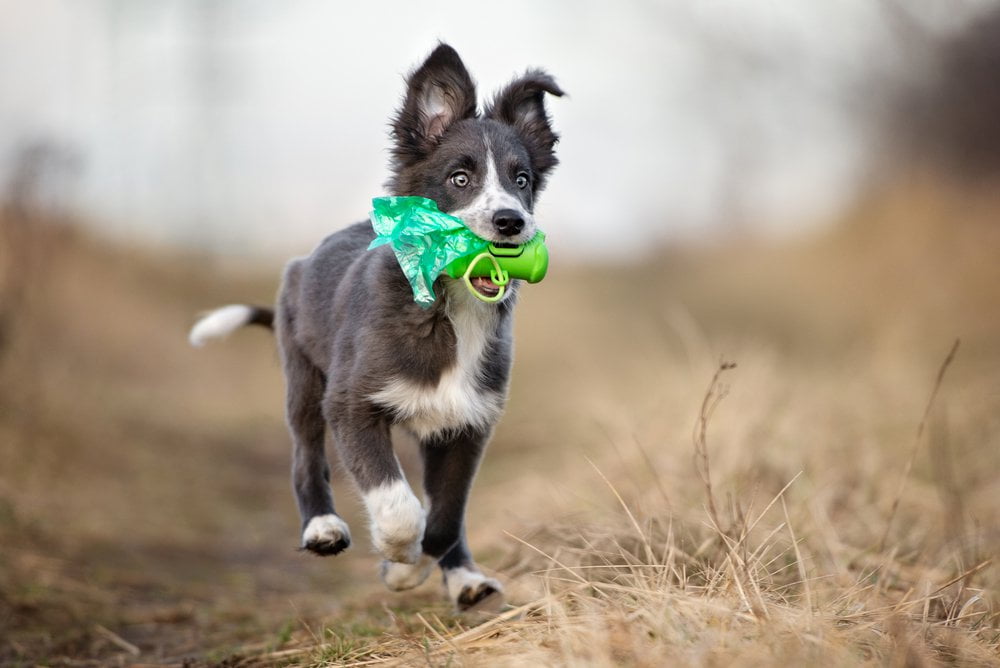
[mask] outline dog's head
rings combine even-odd
[[[534,202],[552,168],[558,163],[553,148],[559,138],[552,128],[544,103],[544,94],[564,95],[552,77],[541,70],[531,70],[502,88],[480,116],[478,112],[475,85],[455,49],[443,43],[408,78],[404,102],[393,121],[393,175],[388,184],[396,196],[422,196],[435,200],[441,210],[460,217],[478,236],[499,243],[519,244],[535,235]]]

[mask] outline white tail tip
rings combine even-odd
[[[253,309],[245,305],[227,305],[210,312],[198,320],[191,330],[189,336],[189,341],[192,346],[200,347],[212,339],[224,338],[236,330],[246,325],[251,321],[253,314]]]

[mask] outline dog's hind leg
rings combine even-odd
[[[335,555],[347,548],[351,540],[348,525],[335,512],[330,483],[330,470],[325,451],[325,421],[322,411],[322,401],[325,389],[325,375],[310,362],[289,337],[281,337],[282,358],[287,382],[286,416],[293,443],[292,477],[294,490],[302,521],[302,548],[319,555]]]

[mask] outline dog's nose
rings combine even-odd
[[[505,209],[496,212],[493,217],[493,222],[495,227],[500,234],[504,236],[513,236],[521,232],[524,227],[524,220],[518,212],[510,209]]]

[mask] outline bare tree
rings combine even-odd
[[[885,120],[886,131],[896,144],[900,156],[905,162],[931,165],[957,177],[968,180],[1000,178],[1000,30],[1000,6],[994,6],[979,13],[957,30],[943,31],[927,25],[899,3],[886,0],[883,4],[904,54],[912,60],[911,75],[894,91]]]

